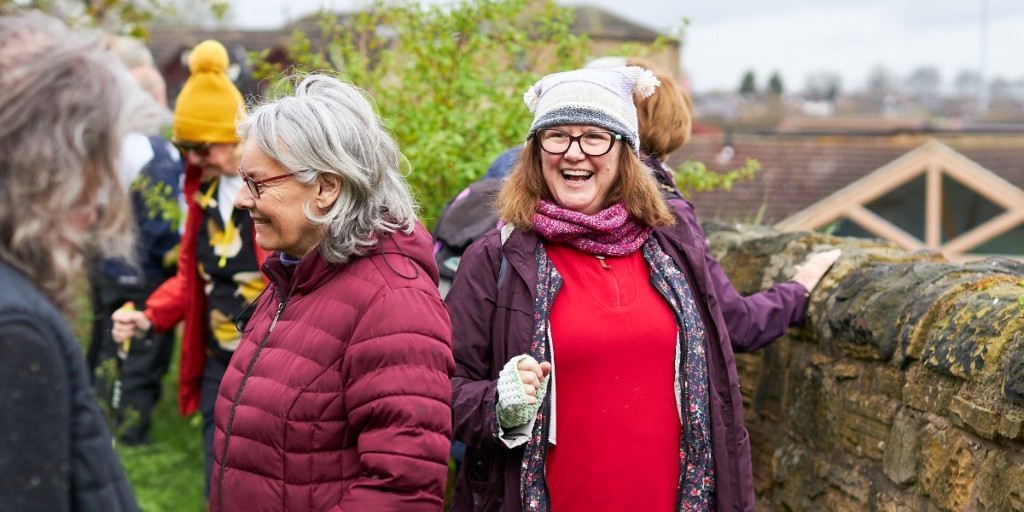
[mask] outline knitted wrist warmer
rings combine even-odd
[[[520,377],[517,364],[530,356],[523,354],[512,358],[503,368],[500,373],[497,387],[498,395],[497,414],[499,423],[502,428],[514,428],[528,423],[537,413],[545,395],[548,384],[548,376],[543,379],[537,393],[535,404],[528,404],[524,385]]]

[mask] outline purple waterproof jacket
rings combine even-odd
[[[520,495],[523,447],[509,449],[498,439],[495,412],[497,380],[503,365],[514,356],[529,352],[537,277],[535,257],[536,233],[515,230],[503,246],[499,231],[495,229],[470,246],[463,256],[452,287],[446,299],[451,316],[456,369],[453,386],[454,438],[467,444],[466,455],[457,479],[452,512],[487,511],[517,512],[523,510]],[[677,198],[668,201],[678,218],[678,225],[657,230],[653,233],[662,248],[682,270],[695,295],[708,336],[708,362],[713,445],[716,475],[716,510],[721,511],[753,511],[754,495],[749,439],[743,423],[743,411],[734,353],[760,349],[781,335],[789,326],[803,323],[807,303],[805,287],[795,282],[777,284],[768,290],[746,297],[739,296],[711,255],[690,203]],[[595,447],[595,456],[600,456],[600,447]]]

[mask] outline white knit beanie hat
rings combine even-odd
[[[543,78],[527,90],[523,97],[527,107],[536,114],[529,132],[529,137],[541,129],[562,125],[588,125],[597,126],[621,135],[638,155],[639,141],[637,116],[633,98],[634,94],[649,97],[660,83],[651,71],[639,67],[622,66],[608,69],[583,69],[551,74]]]

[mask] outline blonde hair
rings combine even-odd
[[[69,313],[86,253],[132,260],[134,233],[128,196],[118,180],[115,164],[123,134],[134,127],[131,108],[145,95],[113,54],[106,50],[99,38],[71,30],[55,19],[36,13],[0,17],[0,88],[5,98],[0,104],[0,257],[32,280],[60,308]],[[74,224],[73,219],[97,217],[91,227]]]
[[[532,230],[533,218],[541,199],[551,200],[552,196],[544,179],[539,146],[535,138],[530,138],[524,146],[517,163],[503,184],[495,201],[495,207],[501,219],[523,231]],[[623,144],[618,164],[618,177],[609,195],[606,207],[621,200],[632,216],[645,225],[657,228],[675,224],[675,219],[664,199],[648,169],[628,147]]]

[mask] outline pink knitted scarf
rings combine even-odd
[[[550,201],[542,200],[533,219],[533,228],[548,241],[564,242],[583,251],[602,256],[620,256],[629,254],[640,248],[653,230],[650,226],[644,226],[631,216],[621,201],[593,215],[588,215],[563,208]]]

